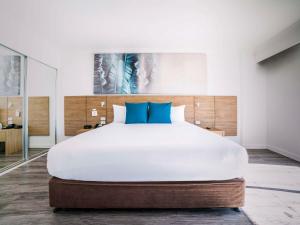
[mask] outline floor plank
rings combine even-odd
[[[0,155],[0,169],[1,169],[19,161],[23,159],[23,154],[21,153],[17,153],[7,156],[6,157],[5,153],[1,152]],[[47,149],[43,148],[31,148],[28,150],[28,154],[29,158],[30,159],[38,155],[39,154],[43,153],[47,151]]]
[[[0,177],[0,224],[69,224],[126,224],[130,225],[139,224],[189,224],[244,225],[253,224],[244,212],[238,213],[229,209],[175,210],[65,210],[54,214],[48,203],[48,184],[49,176],[46,169],[46,155],[36,160]],[[257,201],[257,195],[261,197],[260,193],[267,193],[280,192],[287,187],[270,185],[264,182],[261,172],[261,166],[276,166],[277,169],[288,168],[299,168],[299,163],[267,150],[249,150],[249,160],[252,171],[249,175],[245,212],[259,224],[266,225],[266,223],[259,223],[261,216],[257,212],[254,215],[250,207],[263,207],[256,202],[248,201],[250,196]],[[289,210],[284,210],[281,214],[289,218],[294,216],[291,210],[299,211],[291,205]],[[268,204],[267,209],[279,213]],[[300,196],[296,193],[284,192],[295,196]],[[284,224],[293,224],[292,218],[289,223],[281,223]],[[271,188],[275,188],[275,190],[268,190]],[[295,191],[299,190],[295,187]]]

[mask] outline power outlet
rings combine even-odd
[[[98,114],[96,109],[92,109],[92,117],[96,117]]]

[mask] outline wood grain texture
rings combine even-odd
[[[1,129],[0,132],[0,140],[1,142],[5,142],[5,155],[7,156],[22,152],[22,129]]]
[[[86,129],[82,128],[84,129],[79,129],[77,132],[77,134],[81,134],[92,130],[93,129]]]
[[[210,130],[208,131],[215,133],[221,136],[225,136],[225,131],[220,129],[214,128],[211,128],[206,130]]]
[[[17,96],[13,96],[15,97],[8,97],[8,104],[7,115],[8,117],[12,117],[13,121],[13,123],[18,125],[22,125],[23,106],[23,97]],[[16,116],[16,111],[18,111],[20,112],[20,116]]]
[[[28,98],[28,127],[29,135],[32,136],[49,136],[49,122],[50,124],[49,117],[49,97],[47,96],[33,96]]]
[[[113,104],[118,105],[125,105],[125,102],[135,102],[133,103],[140,102],[172,102],[174,106],[182,105],[186,105],[185,114],[186,112],[186,120],[189,122],[193,123],[194,121],[194,106],[193,101],[194,97],[192,96],[142,96],[138,95],[140,96],[107,96],[107,122],[109,123],[113,121]]]
[[[148,100],[149,99],[145,96],[107,96],[107,123],[111,123],[112,122],[114,117],[113,114],[113,105],[125,105],[125,102],[147,102]]]
[[[64,114],[65,134],[67,136],[72,136],[76,135],[78,130],[82,128],[86,123],[87,122],[86,117],[87,112],[86,111],[86,105],[87,97],[85,96],[65,96],[64,101]]]
[[[0,96],[0,123],[3,123],[1,124],[6,126],[7,124],[7,119],[8,115],[7,112],[8,114],[7,109],[7,97],[5,96]]]
[[[6,134],[5,130],[0,130],[0,142],[5,142],[6,140]]]
[[[106,122],[110,124],[113,120],[113,104],[119,105],[123,105],[127,102],[172,102],[174,106],[182,105],[186,105],[185,112],[185,120],[193,124],[197,120],[201,122],[200,126],[203,127],[218,128],[225,131],[225,135],[230,136],[235,136],[237,133],[237,113],[236,96],[177,96],[173,95],[167,96],[148,96],[138,95],[132,96],[124,95],[122,96],[65,96],[65,134],[68,136],[76,135],[78,130],[82,128],[84,124],[94,125],[99,122],[101,116],[106,116]],[[98,113],[97,117],[92,117],[91,114],[92,109],[96,109]],[[106,102],[105,106],[101,107],[100,101]]]
[[[185,105],[185,120],[191,123],[194,123],[195,119],[194,106],[194,96],[172,96],[172,100],[173,104],[172,105],[174,106]]]
[[[226,136],[237,136],[237,97],[235,96],[215,96],[215,127],[219,129],[224,130]]]
[[[204,128],[210,127],[208,128],[214,128],[215,124],[214,125],[215,117],[215,108],[214,104],[215,98],[214,96],[195,96],[195,121],[200,121],[200,126]]]
[[[87,100],[86,107],[87,107],[86,111],[87,115],[86,116],[87,120],[87,124],[91,125],[94,127],[95,125],[100,123],[100,117],[106,117],[106,96],[87,96]],[[96,109],[97,111],[97,116],[95,117],[92,116],[92,109]],[[103,107],[101,107],[101,102],[103,102],[105,103]]]

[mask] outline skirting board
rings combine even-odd
[[[268,149],[277,153],[285,156],[292,159],[300,162],[300,155],[297,155],[286,150],[281,148],[269,145],[268,144],[267,149]]]
[[[29,148],[35,148],[48,149],[52,147],[53,146],[55,145],[53,144],[30,144]]]
[[[249,149],[268,149],[268,146],[266,145],[245,145],[241,144],[244,148]]]

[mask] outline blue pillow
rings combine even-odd
[[[151,103],[150,101],[149,106],[149,114],[148,123],[171,123],[171,115],[170,117],[171,111],[171,102],[167,103]]]
[[[127,102],[125,103],[126,109],[126,118],[125,122],[126,124],[141,123],[147,123],[148,111],[148,103],[127,103]]]

